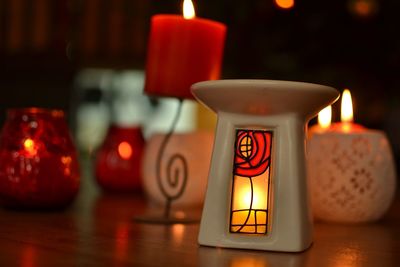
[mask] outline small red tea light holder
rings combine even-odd
[[[341,112],[341,122],[330,125],[331,113],[323,111],[319,115],[319,125],[310,128],[310,136],[308,140],[308,173],[314,217],[319,220],[346,223],[358,223],[375,221],[384,216],[394,198],[396,186],[396,171],[391,148],[385,133],[381,131],[368,129],[353,122],[353,112],[351,95],[349,90],[345,90],[342,95]]]
[[[117,125],[115,124],[110,127],[103,143],[96,154],[96,164],[95,173],[96,179],[101,188],[106,192],[115,193],[137,193],[142,191],[141,175],[140,171],[142,162],[142,157],[144,149],[145,143],[142,133],[141,127]]]
[[[217,113],[218,119],[205,201],[201,221],[198,241],[201,245],[222,247],[294,252],[304,250],[312,244],[312,223],[311,212],[308,201],[305,154],[305,126],[309,119],[323,107],[335,101],[339,94],[335,89],[325,86],[307,83],[266,80],[222,80],[196,83],[192,87],[193,94],[202,103]]]
[[[66,207],[78,193],[80,181],[78,161],[75,148],[70,135],[63,111],[37,108],[25,108],[21,109],[9,109],[0,139],[0,201],[3,206],[13,208],[53,209]]]

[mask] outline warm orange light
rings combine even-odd
[[[24,145],[24,146],[26,150],[30,150],[33,149],[34,145],[34,143],[32,139],[28,138],[26,140],[25,138]]]
[[[182,224],[174,224],[172,227],[172,229],[173,241],[178,244],[180,244],[182,242],[184,235],[185,230],[185,226]]]
[[[234,194],[232,206],[236,211],[232,216],[231,220],[233,225],[243,225],[247,220],[247,225],[243,227],[243,231],[252,232],[257,231],[257,233],[265,233],[265,226],[258,226],[257,229],[253,226],[255,222],[255,210],[258,210],[257,215],[257,222],[260,224],[267,224],[267,214],[260,211],[268,209],[268,191],[269,183],[268,185],[269,169],[266,172],[259,176],[251,178],[253,184],[251,187],[249,178],[239,176],[235,176],[234,185]],[[235,231],[240,227],[238,226],[232,226],[230,230]],[[249,213],[248,208],[251,207],[252,211]]]
[[[280,8],[285,9],[289,9],[293,8],[295,3],[294,0],[275,0],[275,4]]]
[[[127,142],[121,142],[118,147],[118,152],[121,157],[121,158],[126,159],[126,160],[130,158],[132,154],[132,149],[131,145]]]
[[[255,209],[266,209],[268,197],[265,191],[261,186],[257,184],[257,185],[253,187],[254,192],[253,193],[253,200],[252,207]],[[239,195],[234,204],[239,209],[245,209],[249,207],[250,206],[251,198],[251,191],[249,187],[248,186],[244,186],[239,188],[237,194]]]
[[[371,11],[371,5],[367,2],[362,1],[359,1],[355,4],[354,8],[357,13],[362,16],[366,16],[370,15]]]
[[[331,266],[336,267],[358,267],[363,266],[366,259],[366,256],[364,252],[357,246],[345,246],[338,248],[332,256],[332,262]]]
[[[69,176],[71,174],[71,170],[70,166],[71,168],[72,158],[69,156],[63,156],[62,158],[61,156],[61,161],[64,165],[64,174],[65,176]]]
[[[347,89],[346,88],[342,94],[341,109],[341,122],[345,123],[349,123],[353,122],[353,108],[351,95],[349,90]]]
[[[234,257],[231,262],[230,267],[241,267],[245,266],[252,267],[265,267],[270,266],[268,262],[263,258],[248,257],[244,256],[245,257],[237,257],[239,258]]]
[[[70,165],[72,161],[72,158],[69,156],[67,156],[63,157],[65,156],[61,157],[61,162],[65,165]]]
[[[176,211],[174,215],[175,215],[176,218],[180,219],[184,219],[186,216],[184,212],[182,211]]]
[[[25,151],[29,154],[32,155],[36,154],[35,142],[32,139],[28,138],[26,139],[25,139],[23,144],[24,146]]]
[[[191,0],[184,0],[183,5],[183,15],[185,19],[191,19],[195,18],[195,12],[193,4]]]
[[[351,0],[348,5],[349,11],[354,15],[363,18],[367,18],[376,15],[379,9],[379,5],[378,1],[374,0]]]
[[[332,112],[332,107],[330,106],[328,106],[326,107],[318,113],[318,123],[320,127],[324,129],[328,128],[331,124]]]

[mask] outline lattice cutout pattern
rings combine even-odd
[[[313,135],[308,144],[308,175],[310,186],[312,204],[314,216],[318,219],[329,221],[346,222],[365,222],[374,221],[382,217],[388,208],[393,198],[396,185],[394,163],[389,144],[384,134],[377,131],[366,134],[333,134]]]

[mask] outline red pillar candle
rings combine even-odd
[[[226,31],[226,27],[224,24],[210,20],[197,18],[186,18],[176,15],[156,15],[152,17],[147,57],[145,92],[150,95],[176,97],[181,99],[186,98],[193,98],[190,92],[190,86],[194,83],[205,80],[212,80],[219,79]]]

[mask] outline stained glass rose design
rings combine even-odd
[[[237,175],[247,177],[254,177],[260,175],[265,172],[269,165],[270,160],[271,148],[270,144],[271,140],[271,134],[267,132],[259,131],[238,130],[237,137],[235,145],[235,161],[234,174]]]

